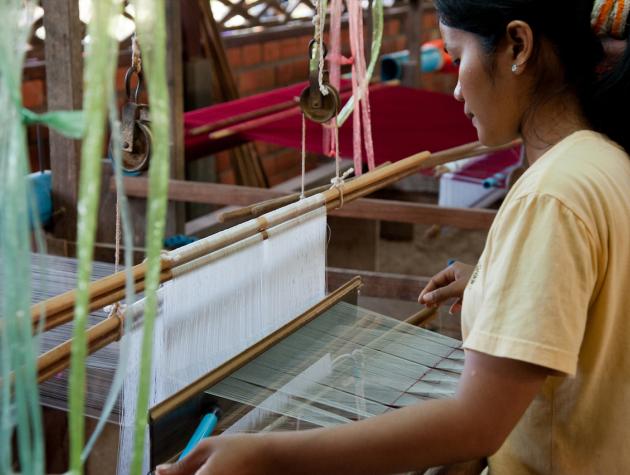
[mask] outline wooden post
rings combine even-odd
[[[74,110],[82,108],[82,25],[79,19],[78,0],[43,0],[42,5],[45,10],[44,23],[46,34],[45,49],[48,110]],[[66,138],[51,130],[50,135],[50,158],[52,174],[52,187],[53,209],[58,213],[55,218],[54,233],[56,238],[75,242],[76,237],[80,158],[80,142]]]
[[[171,164],[170,176],[174,179],[186,179],[183,118],[184,109],[183,104],[184,97],[183,86],[181,9],[181,1],[166,1],[167,35],[167,74],[171,109],[170,166]],[[183,204],[169,204],[168,215],[168,222],[166,230],[167,235],[184,232],[185,222],[185,208]]]
[[[421,84],[420,80],[421,76],[420,72],[421,64],[420,52],[422,37],[421,31],[422,25],[423,0],[409,0],[409,13],[406,26],[409,56],[408,62],[403,65],[402,84],[407,87],[420,88]]]

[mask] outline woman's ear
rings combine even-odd
[[[532,56],[534,47],[533,41],[533,33],[529,24],[519,20],[514,20],[509,23],[506,28],[506,36],[508,47],[507,52],[512,62],[511,68],[513,73],[518,74],[522,73],[526,68],[528,62]]]

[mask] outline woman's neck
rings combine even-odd
[[[591,127],[583,112],[578,100],[575,96],[567,94],[553,99],[536,107],[533,115],[525,120],[522,129],[522,135],[527,159],[530,166],[556,144],[576,131],[590,129]]]

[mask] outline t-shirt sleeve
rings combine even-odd
[[[571,375],[576,373],[578,356],[588,316],[588,309],[596,283],[597,269],[596,251],[592,234],[581,219],[556,198],[548,195],[527,195],[510,203],[494,226],[488,241],[481,264],[480,275],[474,285],[482,285],[482,299],[464,344],[465,348],[500,357],[506,357],[535,364]]]

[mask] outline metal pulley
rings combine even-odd
[[[149,116],[149,108],[147,104],[138,103],[138,98],[142,85],[142,73],[137,71],[132,65],[127,71],[125,75],[125,89],[127,97],[127,103],[123,104],[121,118],[122,168],[126,173],[136,173],[147,170],[151,154],[152,135],[149,126],[150,121]],[[132,91],[131,82],[134,75],[137,76],[136,88]]]
[[[315,122],[324,123],[329,121],[336,116],[340,108],[341,101],[337,90],[329,84],[328,71],[324,71],[322,83],[320,88],[318,68],[311,67],[309,71],[309,86],[304,89],[300,96],[300,106],[302,111],[307,118]],[[320,53],[324,58],[327,53],[325,45],[322,52],[317,51],[317,44],[313,39],[309,45],[309,58],[310,62],[318,61]],[[322,90],[327,91],[326,95]]]

